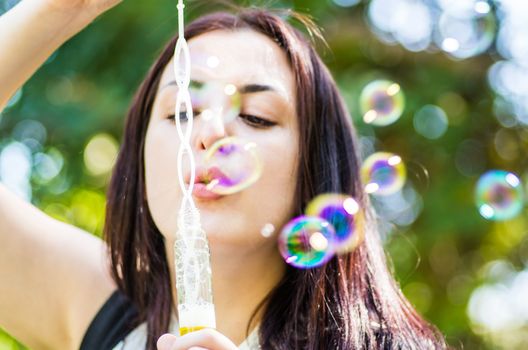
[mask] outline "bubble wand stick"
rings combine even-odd
[[[175,77],[178,88],[175,111],[176,126],[180,140],[180,147],[178,151],[178,177],[183,196],[178,218],[178,229],[174,243],[176,286],[178,297],[178,307],[180,334],[181,335],[204,328],[216,328],[214,307],[213,303],[209,245],[201,225],[199,212],[195,205],[192,195],[195,179],[195,161],[190,144],[191,135],[193,124],[193,111],[189,91],[191,62],[188,46],[184,34],[184,7],[183,0],[179,0],[177,5],[178,13],[178,38],[175,49],[174,58],[174,67]],[[186,156],[190,167],[190,180],[188,185],[184,182],[183,161]],[[185,113],[187,118],[185,133],[181,128],[180,113]]]

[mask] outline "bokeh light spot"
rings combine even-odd
[[[84,150],[84,164],[89,173],[95,176],[99,176],[104,175],[110,172],[116,160],[118,151],[118,145],[115,139],[111,135],[102,133],[93,136],[87,144]]]

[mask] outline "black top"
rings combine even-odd
[[[121,291],[116,290],[100,309],[87,330],[81,343],[80,350],[111,350],[132,331],[137,320],[138,313],[135,307],[127,297]]]

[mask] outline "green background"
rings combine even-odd
[[[483,330],[471,322],[467,312],[469,298],[478,286],[502,281],[505,275],[489,273],[498,262],[514,273],[523,270],[528,262],[527,211],[507,222],[490,222],[480,217],[473,200],[474,187],[479,175],[488,169],[505,169],[525,177],[528,131],[518,126],[504,130],[493,115],[494,92],[488,86],[486,73],[494,58],[491,53],[461,61],[454,61],[441,52],[414,53],[397,46],[387,46],[374,36],[365,21],[365,4],[344,9],[327,0],[275,1],[271,7],[287,6],[311,14],[323,29],[330,49],[320,46],[320,53],[336,78],[361,136],[376,137],[376,149],[398,153],[408,165],[409,180],[421,198],[423,209],[413,225],[395,228],[386,236],[386,246],[393,263],[395,272],[405,294],[425,317],[439,327],[453,347],[470,349],[525,348],[528,344],[528,328],[526,323],[498,334]],[[14,139],[14,127],[23,119],[39,120],[45,127],[48,135],[41,151],[59,152],[65,161],[60,173],[50,181],[43,181],[36,176],[31,177],[33,203],[48,214],[100,236],[103,223],[107,174],[96,176],[87,171],[83,156],[86,145],[95,134],[107,133],[120,143],[124,117],[134,92],[164,44],[175,32],[177,23],[176,0],[136,1],[128,0],[97,20],[85,30],[63,45],[23,88],[20,99],[0,115],[0,149]],[[407,104],[403,115],[396,124],[376,129],[363,123],[358,108],[359,94],[366,83],[378,78],[387,78],[400,83],[405,94]],[[441,105],[449,119],[449,129],[440,139],[430,140],[418,134],[413,127],[413,115],[426,104]],[[512,156],[505,159],[498,154],[495,146],[496,134],[501,130],[516,143]],[[0,350],[24,348],[0,330]],[[209,7],[191,2],[188,8],[188,18],[196,18]],[[468,170],[462,175],[456,162],[467,162]]]

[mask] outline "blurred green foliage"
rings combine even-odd
[[[483,268],[493,260],[506,260],[519,271],[528,259],[527,221],[525,213],[506,223],[490,223],[480,216],[473,202],[473,189],[478,176],[486,169],[500,168],[523,174],[527,164],[525,155],[528,150],[528,131],[519,129],[512,135],[519,140],[516,155],[507,161],[499,156],[494,147],[494,137],[500,126],[493,116],[493,94],[487,86],[486,71],[492,62],[490,55],[455,62],[439,52],[411,53],[400,47],[383,44],[370,32],[364,18],[365,7],[340,8],[327,0],[277,1],[271,6],[287,6],[311,14],[324,30],[329,48],[319,45],[320,52],[336,78],[360,134],[376,138],[376,149],[398,153],[407,162],[411,181],[423,198],[423,211],[411,226],[399,229],[387,237],[386,244],[398,279],[406,295],[426,318],[438,326],[455,348],[495,348],[496,344],[486,336],[480,336],[472,331],[466,310],[471,291],[483,282]],[[86,29],[61,47],[23,88],[21,100],[3,113],[0,119],[0,146],[11,140],[13,127],[22,119],[36,119],[46,127],[48,136],[44,148],[56,147],[64,158],[64,165],[58,178],[44,184],[33,183],[33,203],[50,215],[78,226],[97,235],[101,235],[108,175],[93,176],[86,169],[83,158],[84,148],[93,135],[104,132],[120,140],[125,114],[135,91],[166,41],[174,35],[177,24],[176,1],[159,0],[155,1],[128,1],[98,19]],[[406,107],[403,117],[394,125],[374,129],[361,121],[357,100],[365,83],[377,78],[390,78],[401,85],[406,97]],[[440,105],[449,117],[449,129],[444,136],[436,140],[425,139],[414,131],[412,115],[425,104]],[[195,18],[210,8],[203,3],[188,1],[188,18]],[[6,334],[0,332],[0,350],[9,350],[23,348]],[[456,164],[457,159],[470,165],[465,174],[461,174]],[[469,156],[460,150],[463,143],[469,146]],[[483,159],[471,167],[473,157]]]

